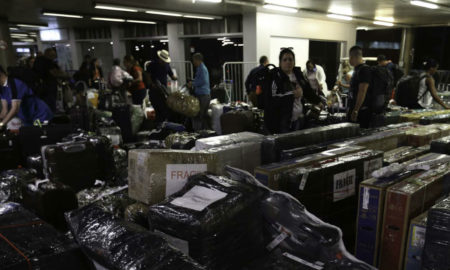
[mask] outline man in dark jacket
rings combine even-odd
[[[260,65],[259,66],[252,69],[247,77],[246,82],[245,80],[245,85],[248,97],[249,97],[249,101],[252,102],[253,106],[257,107],[258,106],[257,101],[257,95],[256,91],[257,85],[257,74],[266,67],[269,63],[267,56],[261,56],[259,60]]]

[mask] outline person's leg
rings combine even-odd
[[[198,115],[192,119],[193,127],[194,131],[198,131],[203,129],[203,126],[204,110],[205,112],[204,107],[206,103],[206,101],[207,99],[209,104],[209,100],[210,99],[204,98],[208,96],[204,95],[199,95],[201,96],[197,96],[197,98],[199,101],[200,109]]]
[[[209,127],[207,119],[208,115],[208,111],[210,103],[211,98],[210,95],[203,96],[200,106],[201,104],[202,118],[201,117],[202,125],[202,129],[208,129]]]

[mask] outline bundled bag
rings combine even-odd
[[[260,192],[253,186],[231,180],[225,177],[220,177],[209,174],[198,174],[190,177],[185,187],[180,191],[159,204],[154,205],[149,208],[149,220],[150,228],[163,234],[170,242],[196,260],[210,269],[238,269],[248,263],[262,252],[262,221],[259,212]]]
[[[105,212],[97,206],[91,205],[68,213],[66,216],[70,229],[76,240],[88,257],[102,266],[112,270],[127,270],[131,269],[140,270],[178,269],[189,270],[200,270],[204,268],[177,250],[173,248],[161,237],[137,225],[120,220],[110,214]]]
[[[191,117],[192,118],[197,116],[200,110],[200,105],[199,101],[196,97],[180,93],[181,92],[174,92],[169,95],[166,102],[167,102],[168,107],[174,111],[183,115],[187,117]]]
[[[22,192],[21,188],[23,184],[32,179],[36,178],[37,174],[35,170],[31,169],[17,169],[13,170],[4,171],[0,173],[0,203],[8,202],[9,201],[20,202],[22,199]]]
[[[148,206],[142,203],[137,203],[129,205],[125,210],[124,217],[124,219],[128,222],[133,223],[141,226],[145,228],[149,229],[148,219],[147,218]]]

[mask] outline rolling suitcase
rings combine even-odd
[[[221,122],[222,134],[227,135],[225,134],[229,134],[247,131],[255,131],[255,125],[254,120],[255,118],[253,112],[244,110],[237,110],[235,111],[230,111],[226,113],[221,116]]]

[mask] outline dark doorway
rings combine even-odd
[[[340,49],[341,43],[337,42],[313,41],[309,41],[309,59],[315,63],[323,67],[325,71],[326,77],[326,81],[328,89],[332,89],[335,83],[337,78],[340,60]]]

